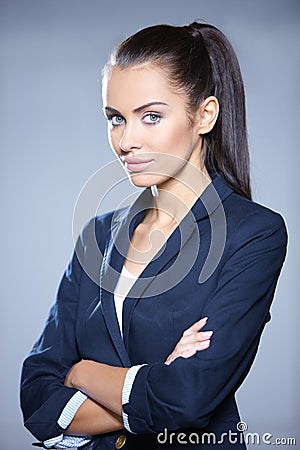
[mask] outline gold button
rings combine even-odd
[[[123,448],[126,442],[126,437],[125,435],[121,435],[116,439],[115,446],[115,447],[117,450]]]

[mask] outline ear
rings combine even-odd
[[[218,117],[219,111],[219,103],[216,97],[210,96],[203,101],[200,106],[198,112],[198,125],[197,129],[199,134],[206,134],[210,132],[213,128],[215,124]]]

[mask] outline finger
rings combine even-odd
[[[178,356],[182,356],[184,358],[188,358],[194,355],[195,353],[196,355],[197,349],[195,348],[191,348],[186,350],[180,355]]]
[[[199,331],[203,328],[206,323],[208,319],[208,317],[205,317],[200,320],[196,322],[190,327],[184,331],[183,335],[186,336],[195,333]]]
[[[169,365],[172,362],[179,357],[188,358],[194,355],[199,351],[207,349],[210,345],[210,340],[206,340],[206,341],[198,343],[199,344],[192,346],[194,347],[185,347],[183,346],[180,351],[176,351],[172,352],[172,354],[168,356],[167,361],[166,359],[165,364]]]
[[[187,344],[191,344],[207,340],[208,339],[210,339],[213,334],[213,331],[204,331],[206,332],[201,332],[193,333],[189,335],[182,336],[180,340],[177,345]]]
[[[204,341],[211,338],[213,334],[213,332],[211,329],[210,331],[200,332],[196,334],[198,335],[196,335],[199,341]]]
[[[192,347],[184,349],[183,349],[179,352],[174,352],[174,354],[176,357],[181,356],[185,358],[190,356],[185,356],[190,354],[194,354],[200,351],[207,349],[210,345],[210,340],[206,340],[206,341],[199,342]]]
[[[183,344],[178,345],[172,353],[171,356],[174,355],[179,356],[192,349],[200,350],[203,348],[207,348],[210,344],[210,339],[206,339],[205,341],[195,342]]]
[[[203,341],[199,343],[197,347],[197,351],[200,351],[205,349],[209,347],[210,346],[210,342],[211,342],[208,338],[208,340]]]
[[[184,343],[193,343],[197,344],[198,342],[202,342],[211,339],[212,335],[213,335],[213,331],[206,331],[204,332],[198,332],[192,335],[188,336],[184,338],[187,341]]]
[[[166,365],[169,365],[179,357],[188,358],[192,356],[197,353],[198,350],[195,348],[190,348],[185,350],[182,352],[178,353],[178,354],[174,352],[170,355],[168,357],[166,361],[165,362]]]

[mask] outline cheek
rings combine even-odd
[[[184,166],[189,158],[194,146],[194,134],[192,129],[189,124],[178,123],[162,128],[160,134],[153,133],[152,140],[152,147],[158,154],[156,158],[156,164],[152,168],[164,177],[174,177],[177,172]]]
[[[189,151],[193,142],[194,136],[193,129],[187,124],[183,124],[183,125],[176,127],[173,131],[173,140],[177,147],[179,151],[182,149],[182,151]]]
[[[109,128],[107,133],[108,137],[108,141],[111,148],[116,154],[120,154],[120,150],[119,145],[120,140],[116,131]]]
[[[193,133],[191,129],[187,124],[178,123],[176,124],[171,124],[167,127],[162,128],[159,134],[155,135],[153,132],[153,142],[156,142],[158,150],[164,153],[172,155],[176,155],[179,157],[186,157],[189,153],[193,143]]]

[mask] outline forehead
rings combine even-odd
[[[176,91],[168,79],[167,75],[163,69],[154,65],[147,64],[147,65],[138,66],[122,69],[118,67],[114,67],[111,71],[109,75],[105,76],[103,83],[103,100],[104,106],[110,106],[117,109],[128,108],[133,109],[143,104],[153,101],[161,101],[169,104],[176,103],[185,103],[185,99],[183,95]]]

